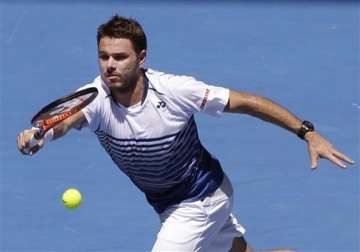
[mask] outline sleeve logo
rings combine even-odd
[[[200,106],[200,109],[203,110],[208,102],[208,98],[210,90],[207,88],[206,87],[204,97]]]

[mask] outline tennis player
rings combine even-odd
[[[194,117],[195,112],[204,112],[218,117],[225,112],[248,114],[283,127],[306,141],[310,155],[312,168],[316,169],[319,158],[324,158],[345,169],[345,162],[353,164],[352,160],[337,150],[315,130],[312,123],[300,120],[286,109],[262,97],[232,90],[215,85],[210,85],[188,76],[174,75],[144,68],[147,52],[147,42],[145,34],[139,23],[132,19],[114,16],[107,22],[99,26],[97,33],[98,57],[101,74],[91,83],[79,88],[96,87],[99,93],[95,100],[81,111],[56,126],[46,134],[46,139],[56,139],[66,134],[70,129],[88,127],[94,132],[101,144],[116,164],[146,196],[147,200],[159,215],[162,225],[152,250],[157,252],[176,251],[244,251],[248,252],[253,251],[244,238],[245,230],[232,213],[233,203],[233,189],[217,158],[210,154],[200,142]],[[31,128],[20,133],[17,138],[18,149],[24,153],[34,132]],[[31,156],[45,145],[42,138],[31,150]]]

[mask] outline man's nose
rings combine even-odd
[[[116,64],[115,60],[111,57],[108,59],[107,66],[107,71],[110,72],[114,71],[116,68]]]

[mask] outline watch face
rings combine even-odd
[[[312,123],[308,121],[304,121],[303,124],[305,127],[306,127],[310,130],[314,130],[314,125]]]

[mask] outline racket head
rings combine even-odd
[[[46,132],[57,124],[79,111],[85,107],[93,101],[96,97],[98,93],[98,89],[94,87],[90,87],[78,91],[69,95],[60,98],[52,102],[44,107],[38,112],[34,115],[31,121],[32,126],[40,130],[39,135],[45,134]]]

